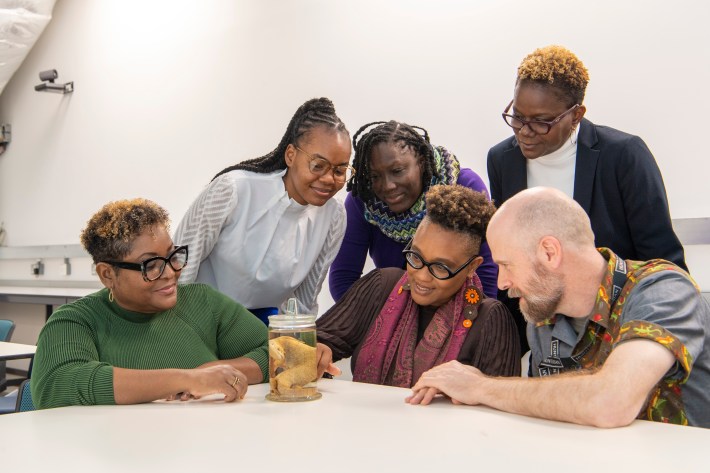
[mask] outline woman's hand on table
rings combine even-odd
[[[321,378],[325,372],[335,376],[339,376],[342,372],[332,361],[332,350],[328,346],[321,343],[317,343],[316,347],[317,369],[317,379]]]
[[[219,364],[197,368],[187,371],[189,390],[172,396],[170,400],[178,399],[184,401],[192,399],[197,399],[212,394],[221,393],[225,395],[224,402],[230,402],[243,399],[248,389],[248,383],[246,375],[239,370],[227,364]]]

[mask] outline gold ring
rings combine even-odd
[[[240,380],[238,376],[235,376],[235,380],[234,381],[231,385],[231,387],[236,388],[234,387],[240,383]]]

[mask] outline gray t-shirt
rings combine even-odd
[[[680,387],[689,425],[710,428],[710,306],[687,277],[680,272],[664,270],[645,277],[633,288],[626,299],[619,323],[623,325],[632,321],[646,321],[662,326],[682,343],[693,358],[689,379]],[[555,324],[536,327],[528,323],[527,333],[531,351],[531,375],[536,376],[552,375],[570,368],[574,361],[569,359],[575,347],[585,332],[576,333],[568,317],[558,313]],[[678,361],[667,375],[681,377],[685,372]],[[643,360],[639,360],[639,369],[643,369]]]

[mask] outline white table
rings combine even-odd
[[[710,440],[710,430],[637,421],[627,428],[605,430],[511,415],[483,407],[455,406],[443,399],[430,406],[410,406],[402,401],[410,390],[323,379],[319,384],[323,399],[301,403],[277,403],[264,400],[268,385],[251,386],[244,401],[229,404],[218,401],[156,403],[130,406],[71,407],[0,416],[3,437],[0,448],[4,471],[99,472],[225,472],[234,473],[359,472],[439,472],[443,473],[627,471],[631,472],[708,471],[707,450]]]
[[[4,284],[0,284],[0,302],[15,303],[24,303],[45,305],[45,314],[47,319],[51,316],[54,306],[58,306],[72,302],[97,291],[101,288],[95,284],[87,283],[88,287],[75,287],[41,286],[34,285],[24,286]]]
[[[36,351],[36,345],[30,345],[7,342],[0,342],[0,360],[10,360],[28,358],[33,358]]]

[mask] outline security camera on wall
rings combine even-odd
[[[52,69],[48,70],[42,71],[39,74],[40,79],[44,82],[35,86],[35,91],[46,91],[64,94],[73,92],[73,82],[68,82],[64,84],[55,83],[54,81],[58,78],[58,73],[56,69]]]
[[[57,70],[55,69],[50,69],[52,70],[41,71],[39,74],[40,80],[45,81],[54,82],[54,81],[58,76]]]

